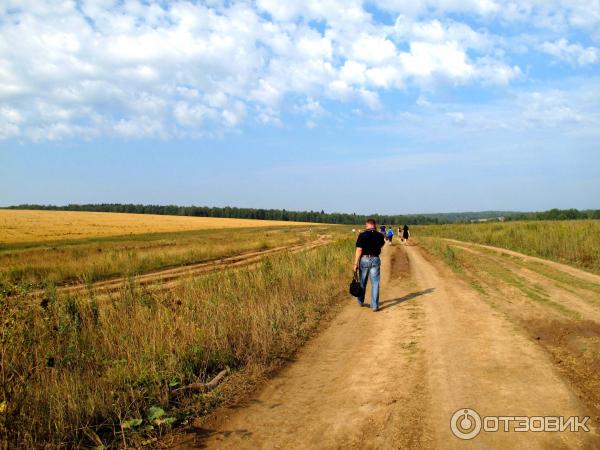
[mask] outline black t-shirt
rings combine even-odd
[[[360,233],[357,239],[356,243],[356,247],[362,248],[362,254],[365,255],[379,256],[381,251],[381,247],[383,247],[385,243],[384,237],[381,233],[374,229],[370,229]]]

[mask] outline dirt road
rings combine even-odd
[[[455,272],[420,246],[386,246],[382,258],[382,299],[379,313],[360,307],[351,298],[338,316],[300,351],[295,360],[246,403],[220,412],[216,419],[188,436],[181,448],[415,448],[600,448],[593,385],[577,384],[576,371],[564,369],[553,350],[561,346],[543,345],[531,328],[543,318],[554,321],[563,311],[547,306],[562,299],[587,322],[600,323],[597,292],[553,284],[546,303],[532,301],[511,291],[515,286],[500,287],[500,282],[482,277],[476,290],[470,285],[466,270]],[[590,432],[482,432],[472,440],[460,440],[450,430],[450,418],[458,409],[471,408],[482,416],[590,416]],[[530,281],[536,283],[541,275],[499,256],[498,264],[511,265],[511,270],[532,277]],[[523,320],[534,317],[539,320],[529,327]],[[470,251],[482,258],[496,258],[474,250]]]
[[[217,270],[246,266],[256,263],[266,256],[288,251],[294,253],[310,250],[327,244],[332,241],[329,235],[320,235],[315,239],[305,243],[289,246],[283,246],[226,257],[199,263],[162,269],[128,277],[119,277],[95,282],[90,285],[81,283],[58,287],[57,292],[63,294],[71,294],[86,291],[92,288],[96,294],[104,294],[122,289],[124,285],[131,281],[138,286],[144,286],[148,290],[165,290],[170,289],[180,283],[181,279],[196,276],[200,274]],[[35,298],[45,295],[45,290],[32,291],[30,295]]]

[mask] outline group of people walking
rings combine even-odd
[[[384,240],[392,244],[394,233],[393,228],[390,226],[380,225],[380,233],[384,235]],[[409,228],[406,224],[402,227],[398,226],[398,234],[402,242],[408,242],[409,237],[410,235]]]
[[[387,240],[391,245],[394,234],[393,228],[382,225],[377,232],[377,225],[374,219],[367,219],[365,226],[365,231],[361,232],[357,238],[353,269],[355,273],[359,271],[359,277],[362,288],[362,294],[356,298],[360,307],[364,306],[365,294],[369,278],[371,282],[371,309],[375,312],[379,310],[379,292],[380,270],[381,262],[380,258],[381,250]],[[398,234],[404,242],[407,242],[410,236],[409,228],[406,224],[402,227],[398,227]]]

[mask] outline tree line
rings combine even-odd
[[[434,217],[428,217],[424,215],[367,215],[343,213],[327,213],[323,211],[288,211],[284,209],[272,209],[250,208],[193,206],[161,205],[126,204],[114,204],[71,204],[62,206],[50,205],[24,204],[7,207],[11,209],[47,210],[130,213],[204,217],[289,221],[353,225],[363,223],[368,218],[374,218],[378,223],[395,224],[403,223],[420,224],[431,224],[438,223],[438,219]]]
[[[597,220],[600,219],[600,210],[585,210],[581,211],[577,209],[555,209],[557,208],[541,212],[516,213],[508,217],[512,220],[572,220],[593,219]]]
[[[467,223],[471,221],[484,218],[494,220],[557,220],[600,219],[600,210],[590,210],[580,211],[576,209],[553,209],[543,212],[513,212],[491,211],[459,213],[451,213],[407,215],[385,215],[379,214],[367,215],[351,213],[327,213],[323,211],[288,211],[284,209],[270,209],[227,207],[127,204],[109,203],[102,204],[71,204],[62,206],[50,205],[24,204],[7,207],[11,209],[50,210],[130,213],[204,217],[289,221],[355,225],[364,223],[368,217],[375,219],[377,223],[395,225],[404,223],[413,225],[426,224],[457,223]]]

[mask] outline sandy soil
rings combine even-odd
[[[472,440],[460,440],[451,433],[450,419],[457,410],[470,407],[482,416],[585,416],[594,414],[573,382],[558,366],[552,354],[506,312],[492,304],[457,275],[418,246],[396,245],[386,247],[383,254],[381,311],[374,313],[368,308],[361,308],[351,299],[336,318],[298,353],[294,361],[281,371],[251,398],[235,407],[224,408],[208,419],[198,419],[176,448],[563,448],[600,448],[600,437],[592,420],[590,432],[482,432]]]

